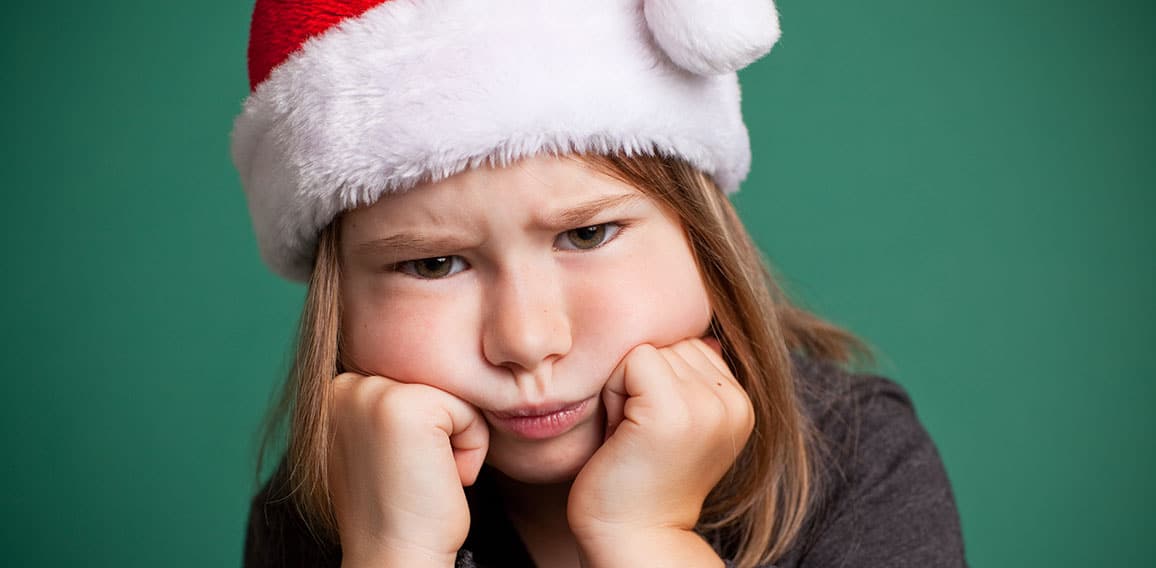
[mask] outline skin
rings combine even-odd
[[[710,547],[692,532],[705,498],[744,446],[754,422],[750,402],[719,355],[714,339],[703,340],[711,318],[710,304],[679,219],[637,190],[569,158],[539,157],[502,168],[477,168],[344,214],[341,227],[343,334],[348,359],[367,374],[346,373],[336,379],[332,492],[346,565],[450,566],[468,531],[469,517],[462,486],[473,482],[484,460],[503,475],[502,489],[512,519],[540,566],[722,565]],[[536,409],[583,402],[571,427],[544,438],[527,438],[499,417],[512,409]]]

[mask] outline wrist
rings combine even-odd
[[[698,534],[692,530],[670,527],[609,532],[596,535],[579,536],[578,541],[582,565],[586,568],[608,568],[658,565],[665,566],[722,567],[724,563],[710,545]]]

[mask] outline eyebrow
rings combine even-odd
[[[358,256],[399,255],[438,255],[468,248],[477,243],[472,239],[450,235],[436,236],[419,233],[399,233],[356,244],[352,250],[352,254]],[[585,227],[596,216],[605,210],[615,208],[642,199],[642,195],[638,193],[631,193],[602,197],[559,212],[546,215],[539,221],[543,226],[558,230]]]
[[[400,233],[360,243],[353,247],[353,254],[359,256],[373,256],[385,254],[425,254],[432,255],[445,254],[451,251],[467,248],[472,244],[469,240],[450,236],[433,236],[416,233]]]
[[[549,227],[563,229],[581,228],[589,224],[592,219],[604,210],[623,206],[643,198],[642,194],[636,192],[608,196],[596,199],[569,209],[545,216],[543,224]]]

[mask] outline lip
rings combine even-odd
[[[500,412],[494,411],[487,413],[491,419],[491,423],[499,428],[522,438],[536,440],[551,438],[564,434],[589,415],[593,407],[594,397],[576,402],[528,406]]]

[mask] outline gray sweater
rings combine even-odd
[[[879,376],[846,373],[836,365],[794,358],[803,405],[817,429],[821,446],[814,449],[820,472],[816,499],[801,533],[791,549],[776,561],[773,568],[864,567],[966,567],[960,525],[948,478],[934,444],[918,420],[909,397],[901,387]],[[313,538],[288,500],[276,498],[283,491],[282,476],[278,474],[253,498],[244,553],[245,568],[298,567],[340,567],[340,546]],[[458,557],[457,568],[484,568],[533,566],[532,560],[506,516],[484,473],[477,484],[466,491],[471,511],[471,531]],[[730,557],[726,535],[706,535],[724,559]]]

